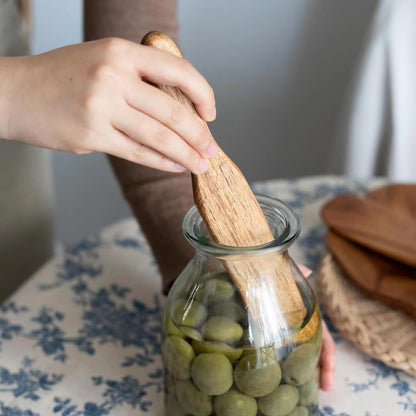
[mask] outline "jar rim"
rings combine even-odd
[[[209,254],[216,256],[224,256],[240,254],[254,255],[261,254],[267,254],[273,252],[281,252],[286,251],[299,235],[301,231],[299,218],[291,208],[281,200],[262,194],[254,194],[263,212],[267,211],[269,215],[271,214],[275,215],[274,220],[280,221],[283,226],[283,230],[278,235],[274,235],[274,239],[264,244],[255,246],[241,247],[230,246],[217,243],[211,240],[202,232],[201,227],[205,224],[196,206],[191,207],[183,219],[182,230],[185,237],[188,242],[197,249]]]

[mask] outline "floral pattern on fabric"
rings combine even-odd
[[[149,414],[163,416],[163,386],[160,356],[161,313],[165,299],[160,293],[161,282],[148,245],[133,219],[127,219],[107,228],[97,235],[84,239],[52,260],[36,274],[11,298],[0,307],[0,416],[85,416]],[[357,416],[416,415],[416,381],[408,375],[369,358],[357,350],[327,322],[337,344],[337,371],[335,392],[321,393],[319,416]],[[303,232],[291,251],[294,258],[312,268],[316,268],[325,249],[325,228],[318,214],[322,205],[334,195],[345,192],[363,192],[381,181],[367,183],[336,177],[320,177],[285,181],[271,181],[252,185],[255,191],[277,197],[292,206],[300,216]]]

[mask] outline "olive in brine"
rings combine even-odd
[[[242,355],[243,351],[242,349],[234,348],[223,342],[217,341],[202,342],[195,339],[192,343],[192,347],[197,354],[202,353],[219,353],[225,355],[231,362],[235,362]]]
[[[237,323],[231,319],[223,316],[214,316],[209,319],[202,327],[202,334],[205,339],[212,341],[218,341],[234,343],[240,340],[243,334],[243,330],[241,326]]]
[[[314,377],[304,384],[298,387],[299,395],[299,404],[305,406],[316,404],[318,401],[318,396],[319,392],[317,383],[316,382]]]
[[[235,390],[231,390],[224,394],[219,396],[215,397],[214,402],[214,409],[217,416],[256,416],[257,412],[257,404],[255,399],[249,396],[243,394]]]
[[[246,314],[243,307],[237,303],[233,301],[226,301],[228,302],[217,303],[210,308],[209,313],[212,316],[225,316],[237,322],[241,321],[245,316]]]
[[[279,384],[281,380],[281,370],[279,365],[276,361],[258,354],[250,354],[239,361],[234,370],[234,380],[239,390],[245,394],[254,397],[261,397],[270,394]]]
[[[178,328],[182,333],[183,335],[181,336],[185,337],[192,338],[190,339],[202,340],[202,336],[199,331],[191,327],[183,326],[179,326]]]
[[[178,328],[168,316],[166,319],[167,325],[167,329],[168,335],[171,335],[178,336],[183,338],[185,336]]]
[[[186,380],[187,381],[178,381],[176,388],[176,393],[179,404],[184,408],[186,412],[191,414],[195,416],[207,416],[211,414],[212,410],[212,402],[210,396],[202,392],[190,381]]]
[[[192,364],[191,371],[192,380],[199,390],[209,395],[218,395],[226,393],[231,387],[233,383],[233,369],[231,363],[223,354],[213,353],[202,353],[195,358]]]
[[[232,298],[234,294],[234,286],[223,276],[229,276],[225,273],[213,273],[198,289],[195,295],[195,299],[201,302],[206,303],[210,303],[223,302],[228,300]]]
[[[299,386],[307,382],[313,376],[317,363],[317,351],[314,345],[309,343],[305,343],[297,347],[287,356],[282,365],[283,380],[288,384]]]
[[[206,320],[207,316],[207,309],[200,303],[196,301],[188,302],[183,299],[179,299],[173,304],[172,316],[175,322],[179,325],[193,327],[198,327]]]
[[[302,406],[297,406],[293,411],[286,415],[289,416],[308,416],[309,414],[308,410],[306,407]]]
[[[162,349],[163,357],[163,362],[167,370],[175,377],[182,380],[189,379],[191,375],[191,364],[195,356],[195,354],[189,343],[182,338],[175,336],[170,336],[165,339]]]
[[[273,392],[266,396],[258,399],[258,405],[260,412],[266,416],[285,416],[294,410],[298,402],[299,395],[298,391],[295,386],[287,385],[279,385]]]

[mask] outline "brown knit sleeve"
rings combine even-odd
[[[123,190],[124,195],[141,226],[151,246],[160,269],[162,275],[164,292],[166,293],[175,279],[193,255],[191,247],[187,244],[182,235],[181,226],[183,218],[187,210],[192,206],[193,202],[190,173],[175,174],[162,172],[111,156],[109,159],[118,180]],[[92,40],[107,37],[119,37],[138,42],[148,31],[155,30],[165,32],[175,39],[178,27],[176,17],[176,0],[84,0],[84,30],[85,40]]]
[[[119,37],[133,41],[139,42],[146,33],[153,30],[161,31],[176,39],[178,30],[178,25],[176,17],[176,12],[177,4],[176,0],[84,0],[84,36],[85,40],[93,40],[108,37]]]

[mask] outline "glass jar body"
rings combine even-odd
[[[202,241],[200,234],[195,241],[201,240],[203,245],[193,244],[196,248],[195,256],[178,278],[169,293],[163,317],[162,353],[165,382],[165,407],[167,416],[193,415],[198,416],[254,416],[262,414],[266,416],[314,416],[318,414],[318,398],[319,382],[318,359],[321,343],[321,323],[319,310],[313,291],[296,265],[287,254],[285,245],[279,242],[278,250],[270,249],[248,250],[241,249],[208,250],[206,244],[212,248],[212,244]],[[291,272],[304,306],[304,313],[299,321],[294,320],[281,310],[271,286],[273,279],[268,272],[268,268],[255,267],[256,276],[250,280],[253,284],[242,291],[235,273],[248,265],[266,265],[276,260],[276,256],[285,256],[289,263]],[[263,207],[278,202],[267,198],[259,203]],[[267,221],[282,221],[275,214]]]

